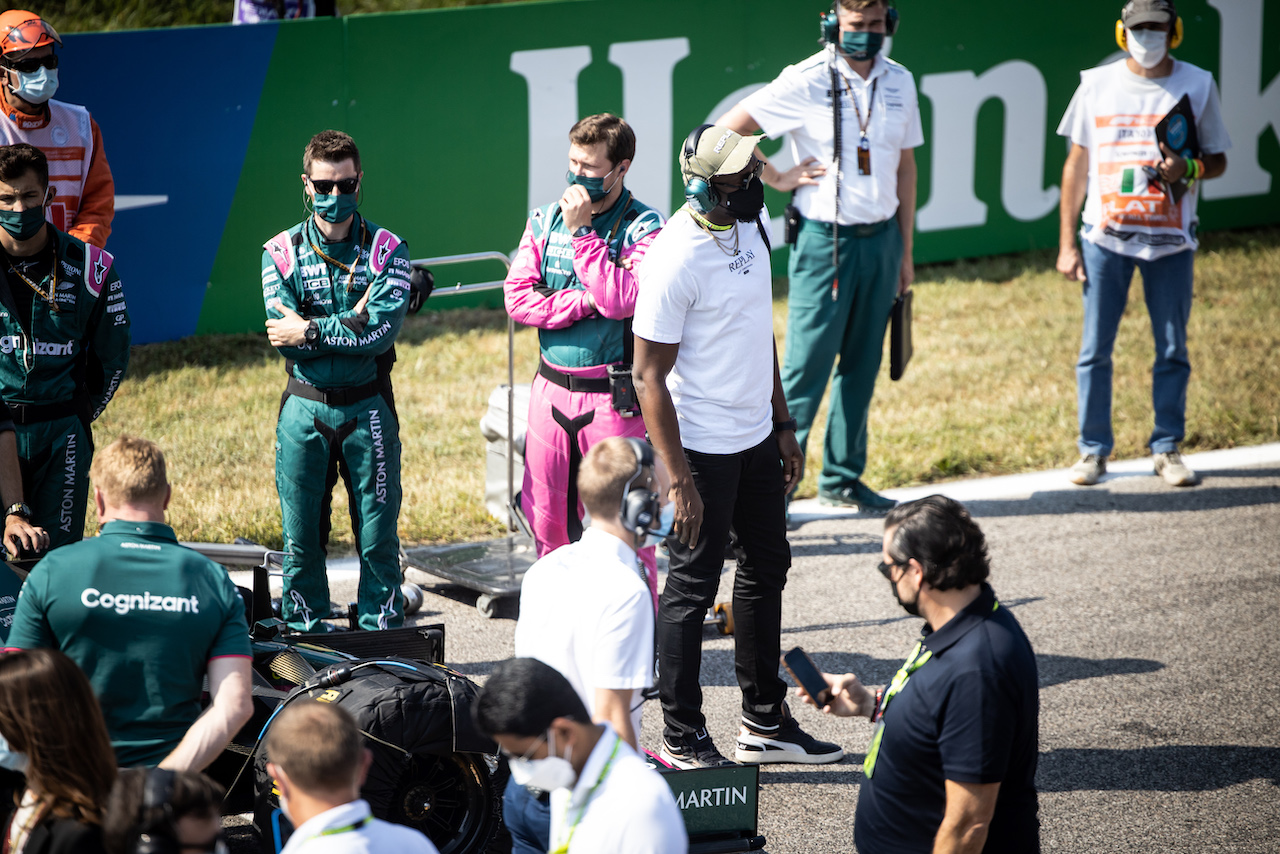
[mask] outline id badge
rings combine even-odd
[[[869,139],[864,134],[860,139],[857,154],[857,161],[858,175],[871,176],[871,155]]]

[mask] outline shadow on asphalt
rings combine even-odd
[[[1166,745],[1134,749],[1070,748],[1040,753],[1035,785],[1042,792],[1129,790],[1177,792],[1218,790],[1258,779],[1269,780],[1273,786],[1280,787],[1280,748],[1233,745]]]
[[[821,556],[826,555],[871,555],[880,556],[883,546],[882,535],[851,534],[825,534],[803,535],[789,531],[788,536],[793,557]]]
[[[1212,477],[1206,477],[1206,483],[1198,487],[1158,493],[1120,493],[1102,489],[1081,488],[1057,491],[1036,492],[1024,499],[970,501],[965,504],[975,518],[1008,517],[1104,512],[1159,513],[1201,511],[1270,504],[1280,501],[1280,484],[1246,487],[1214,487],[1210,485]],[[1256,477],[1280,477],[1280,470],[1252,470],[1249,474]]]
[[[1091,659],[1069,656],[1036,654],[1039,673],[1039,685],[1042,689],[1067,682],[1110,675],[1126,675],[1150,673],[1163,669],[1165,665],[1158,661],[1133,658]]]

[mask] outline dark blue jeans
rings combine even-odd
[[[504,822],[512,837],[512,854],[546,854],[550,848],[550,809],[549,798],[539,800],[529,793],[528,789],[508,778],[503,801],[503,816]]]
[[[1082,342],[1076,370],[1077,375],[1080,435],[1078,445],[1081,454],[1110,455],[1114,445],[1111,416],[1113,363],[1112,352],[1135,266],[1141,271],[1145,299],[1151,323],[1155,347],[1152,381],[1154,427],[1148,443],[1153,454],[1173,452],[1184,437],[1186,395],[1191,369],[1188,356],[1186,330],[1192,303],[1194,250],[1181,251],[1149,262],[1110,251],[1087,241],[1082,241],[1082,258],[1087,279],[1083,285],[1084,312]]]

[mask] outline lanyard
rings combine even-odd
[[[355,268],[359,263],[367,233],[364,219],[360,216],[360,225],[359,240],[356,247],[357,252],[355,261],[349,266],[326,254],[320,249],[316,242],[311,239],[310,233],[307,234],[307,239],[310,246],[315,253],[330,265],[338,267],[348,274],[347,283],[347,291],[351,290],[354,279]],[[328,271],[331,285],[333,284],[331,271]],[[308,226],[314,228],[314,224],[309,221]]]
[[[307,838],[308,842],[318,838],[338,835],[357,830],[370,823],[372,819],[372,815],[367,815],[361,819],[348,825],[323,830]]]
[[[610,772],[612,763],[618,752],[621,741],[620,737],[617,737],[612,751],[595,783],[588,792],[579,810],[576,818],[570,826],[568,835],[563,844],[553,849],[549,854],[568,854],[573,835],[582,819],[593,797]],[[567,821],[570,806],[566,805],[565,817]]]
[[[884,714],[891,700],[904,689],[912,674],[931,658],[933,651],[923,649],[923,639],[918,641],[911,654],[895,675],[873,714],[877,726],[870,746],[865,757],[863,769],[866,777],[872,778],[884,729]]]
[[[846,90],[850,97],[855,110],[855,115],[858,121],[861,139],[866,140],[874,108],[874,101],[879,79],[878,75],[873,81],[870,94],[866,120],[863,120],[857,97],[848,79],[841,73]]]

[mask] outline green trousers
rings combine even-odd
[[[791,253],[787,332],[781,378],[790,413],[798,422],[797,439],[804,450],[834,364],[835,370],[828,413],[820,487],[831,491],[852,485],[865,472],[867,451],[867,415],[881,361],[884,336],[896,294],[903,247],[901,234],[895,217],[881,226],[843,226],[839,232],[839,285],[835,301],[831,298],[834,268],[831,224],[805,220]]]
[[[340,474],[347,488],[354,535],[361,566],[358,600],[359,627],[370,630],[400,627],[404,618],[397,522],[401,502],[400,465],[401,448],[395,411],[380,394],[340,408],[288,394],[281,407],[277,430],[276,455],[276,482],[281,504],[285,554],[282,614],[289,627],[302,631],[324,631],[320,621],[331,614],[326,565],[327,544],[331,530],[330,507],[332,490]]]
[[[26,502],[32,509],[32,523],[45,529],[50,537],[49,550],[71,543],[78,542],[83,538],[89,486],[89,473],[94,447],[91,429],[79,415],[71,415],[49,421],[16,426],[16,438]]]

